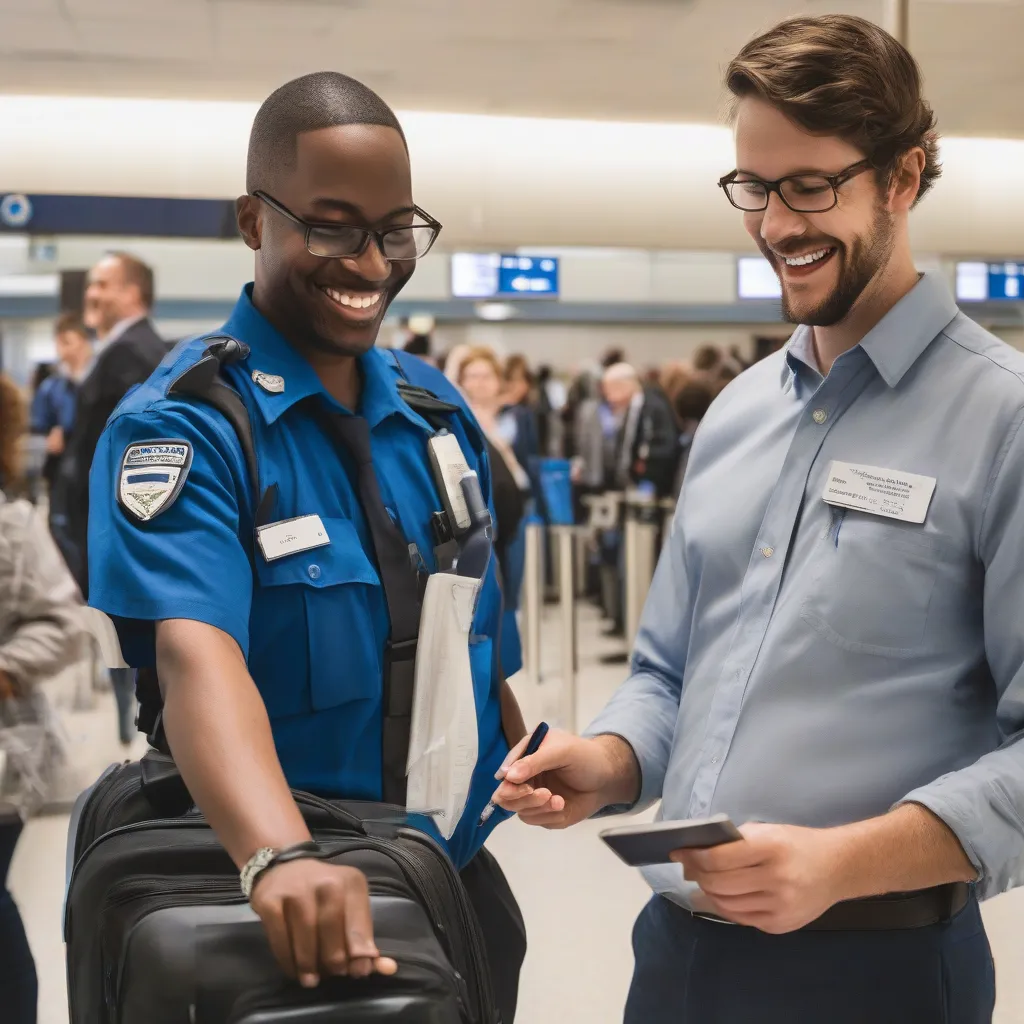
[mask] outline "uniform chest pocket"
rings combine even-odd
[[[257,556],[257,570],[260,586],[253,603],[249,667],[272,719],[324,711],[354,701],[381,697],[381,659],[388,628],[386,609],[377,571],[362,547],[356,530],[349,520],[323,518],[330,544],[267,563]]]
[[[820,538],[812,567],[813,581],[801,608],[802,619],[826,640],[852,653],[904,658],[913,656],[923,650],[940,549],[937,541],[923,532],[923,526],[904,524],[856,512],[835,510],[832,527],[826,537]]]

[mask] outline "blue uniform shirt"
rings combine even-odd
[[[231,635],[241,648],[268,712],[279,757],[290,786],[328,796],[379,801],[382,787],[382,665],[390,624],[370,533],[359,501],[353,460],[336,450],[299,401],[315,394],[338,410],[311,367],[252,305],[248,285],[222,331],[250,346],[249,358],[225,368],[224,375],[249,408],[260,472],[260,495],[275,482],[279,488],[273,522],[317,513],[330,537],[329,545],[267,562],[253,542],[255,502],[240,443],[224,416],[203,403],[167,394],[172,382],[203,356],[205,339],[182,342],[146,383],[129,394],[114,412],[97,449],[91,475],[90,603],[114,618],[127,662],[136,667],[154,665],[154,622],[180,617],[205,622]],[[415,542],[430,570],[434,569],[429,516],[443,507],[425,449],[433,429],[398,395],[399,374],[386,356],[374,348],[360,359],[364,385],[358,412],[369,422],[374,464],[383,500],[409,542]],[[470,648],[479,724],[479,761],[462,824],[447,845],[454,862],[461,867],[477,852],[493,825],[477,828],[477,820],[495,787],[494,774],[509,750],[501,729],[497,636],[501,600],[493,559],[479,599]],[[192,462],[177,498],[148,522],[135,521],[117,500],[123,455],[130,445],[159,440],[188,442]],[[489,472],[466,432],[478,429],[467,411],[448,418],[471,468],[479,472],[486,496],[490,489]],[[435,394],[465,410],[464,402],[439,372],[423,369]],[[267,392],[252,380],[256,371],[284,379],[282,393]]]
[[[618,733],[631,743],[643,771],[642,803],[661,797],[666,820],[727,813],[738,823],[755,820],[825,828],[871,818],[906,800],[928,807],[954,831],[978,873],[978,894],[987,898],[1024,882],[1024,630],[1021,618],[1021,580],[1024,575],[1024,357],[960,313],[941,278],[928,275],[822,377],[814,361],[811,328],[799,327],[787,349],[759,363],[726,389],[703,420],[691,453],[673,530],[659,565],[637,639],[633,675],[591,727],[593,733]],[[822,497],[833,460],[934,478],[937,484],[923,524],[830,507]],[[686,906],[694,890],[675,865],[646,868],[644,874],[655,889]]]

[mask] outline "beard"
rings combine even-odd
[[[832,292],[817,304],[808,308],[798,308],[799,301],[790,292],[781,276],[783,317],[788,322],[815,327],[831,327],[845,320],[862,294],[881,269],[889,262],[895,243],[895,231],[892,215],[883,207],[879,207],[869,232],[857,238],[849,245],[834,239],[821,241],[821,246],[836,249],[832,259],[836,261],[838,269],[836,284]],[[777,268],[782,257],[771,250],[760,237],[758,243],[764,256]],[[800,247],[806,251],[806,242],[802,242]]]

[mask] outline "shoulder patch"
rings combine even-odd
[[[137,522],[147,522],[171,506],[178,496],[190,469],[193,455],[192,445],[183,439],[156,439],[130,444],[124,451],[118,476],[117,495],[119,504]]]

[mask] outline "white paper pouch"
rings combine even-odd
[[[465,808],[478,756],[478,725],[469,650],[469,637],[481,580],[438,572],[429,577],[423,601],[416,661],[408,766],[407,803],[408,811],[430,812],[440,832],[447,839],[453,835]]]

